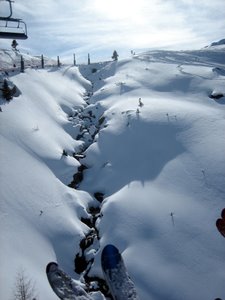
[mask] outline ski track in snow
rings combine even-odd
[[[224,81],[225,64],[223,50],[215,48],[198,51],[156,51],[140,54],[124,61],[99,63],[76,67],[68,66],[43,70],[27,69],[23,75],[11,71],[11,62],[4,62],[5,54],[18,63],[16,55],[2,52],[1,70],[8,70],[10,85],[16,84],[21,94],[8,103],[1,99],[1,163],[2,169],[0,226],[1,230],[1,276],[0,299],[11,299],[16,273],[23,267],[30,278],[35,280],[40,299],[56,299],[49,287],[44,272],[47,262],[56,260],[68,274],[86,284],[91,292],[99,285],[104,285],[100,262],[101,249],[107,244],[115,244],[123,254],[124,260],[136,287],[141,300],[186,300],[224,298],[224,240],[216,233],[215,222],[224,203],[225,169],[224,149],[225,145],[224,134],[225,121],[224,108],[224,97],[215,100],[208,97],[214,93],[225,94]],[[104,299],[99,293],[93,293],[93,299]],[[5,76],[2,72],[1,83]],[[108,292],[101,286],[101,291]],[[28,62],[32,57],[26,56]]]

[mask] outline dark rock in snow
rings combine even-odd
[[[100,203],[104,200],[104,193],[100,192],[96,192],[95,191],[94,196]]]
[[[210,94],[212,95],[208,96],[213,99],[219,99],[225,96],[223,95],[225,94],[218,92],[214,92]]]
[[[87,262],[84,256],[85,255],[81,255],[81,256],[78,254],[77,254],[74,261],[75,265],[75,271],[77,274],[81,274],[82,272],[86,270],[89,263],[90,262]]]

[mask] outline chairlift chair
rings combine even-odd
[[[25,22],[21,19],[16,18],[12,18],[12,0],[0,0],[1,1],[5,1],[9,3],[9,15],[4,17],[0,16],[0,38],[7,39],[19,39],[23,40],[28,38],[27,33],[27,27]]]

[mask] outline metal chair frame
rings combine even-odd
[[[12,7],[12,0],[3,0],[6,1],[9,3],[9,15],[5,17],[0,17],[0,38],[7,39],[23,39],[23,40],[28,38],[27,33],[27,27],[25,22],[21,19],[16,18],[12,18],[12,12],[13,14]],[[5,23],[2,26],[1,22]],[[0,1],[4,1],[2,0],[0,0]]]

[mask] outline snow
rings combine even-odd
[[[40,299],[56,299],[47,282],[45,267],[49,261],[55,261],[76,280],[83,280],[74,271],[74,257],[80,251],[79,243],[91,229],[81,221],[81,218],[91,218],[88,208],[100,206],[100,216],[96,222],[100,239],[89,248],[86,255],[95,258],[89,275],[103,277],[100,261],[101,251],[106,244],[113,244],[120,249],[129,273],[134,282],[141,300],[188,300],[224,298],[225,267],[224,240],[217,232],[215,223],[224,205],[225,180],[224,137],[225,119],[224,98],[212,99],[210,95],[219,93],[225,95],[224,75],[225,71],[224,46],[215,46],[195,51],[149,51],[118,62],[105,62],[78,66],[48,67],[43,70],[27,68],[24,73],[12,72],[8,55],[14,59],[15,53],[0,51],[1,68],[9,71],[9,81],[18,87],[20,93],[9,102],[1,99],[1,149],[1,208],[0,212],[1,240],[0,258],[1,262],[0,299],[12,299],[16,275],[19,270],[24,269],[30,278],[34,280]],[[87,167],[83,174],[83,179],[77,189],[68,187],[81,164]],[[93,196],[96,192],[104,193],[104,200],[100,205]],[[81,153],[85,156],[78,161],[73,155]],[[83,127],[83,138],[77,138]],[[103,299],[100,293],[96,293],[96,299]],[[90,98],[85,95],[93,91]],[[68,155],[63,156],[63,149]],[[31,55],[27,60],[32,61]]]
[[[60,255],[64,260],[64,265],[70,265],[68,258],[73,256],[79,244],[79,240],[88,229],[78,218],[87,216],[86,205],[92,198],[86,193],[76,191],[67,187],[80,164],[71,154],[81,147],[82,143],[73,139],[66,129],[70,123],[67,119],[67,115],[63,110],[71,110],[81,108],[85,105],[81,95],[88,84],[84,79],[82,85],[77,69],[64,74],[60,71],[54,70],[43,71],[27,70],[25,74],[18,74],[10,79],[21,89],[21,95],[9,103],[1,102],[2,111],[1,120],[1,262],[2,269],[1,274],[1,285],[7,280],[7,284],[1,287],[1,298],[9,299],[15,279],[15,273],[23,267],[28,272],[31,278],[38,278],[37,289],[41,291],[40,298],[44,295],[49,299],[54,298],[44,275],[45,265],[48,260],[61,260]],[[62,156],[63,148],[68,152],[68,156]],[[73,269],[72,264],[69,269]]]

